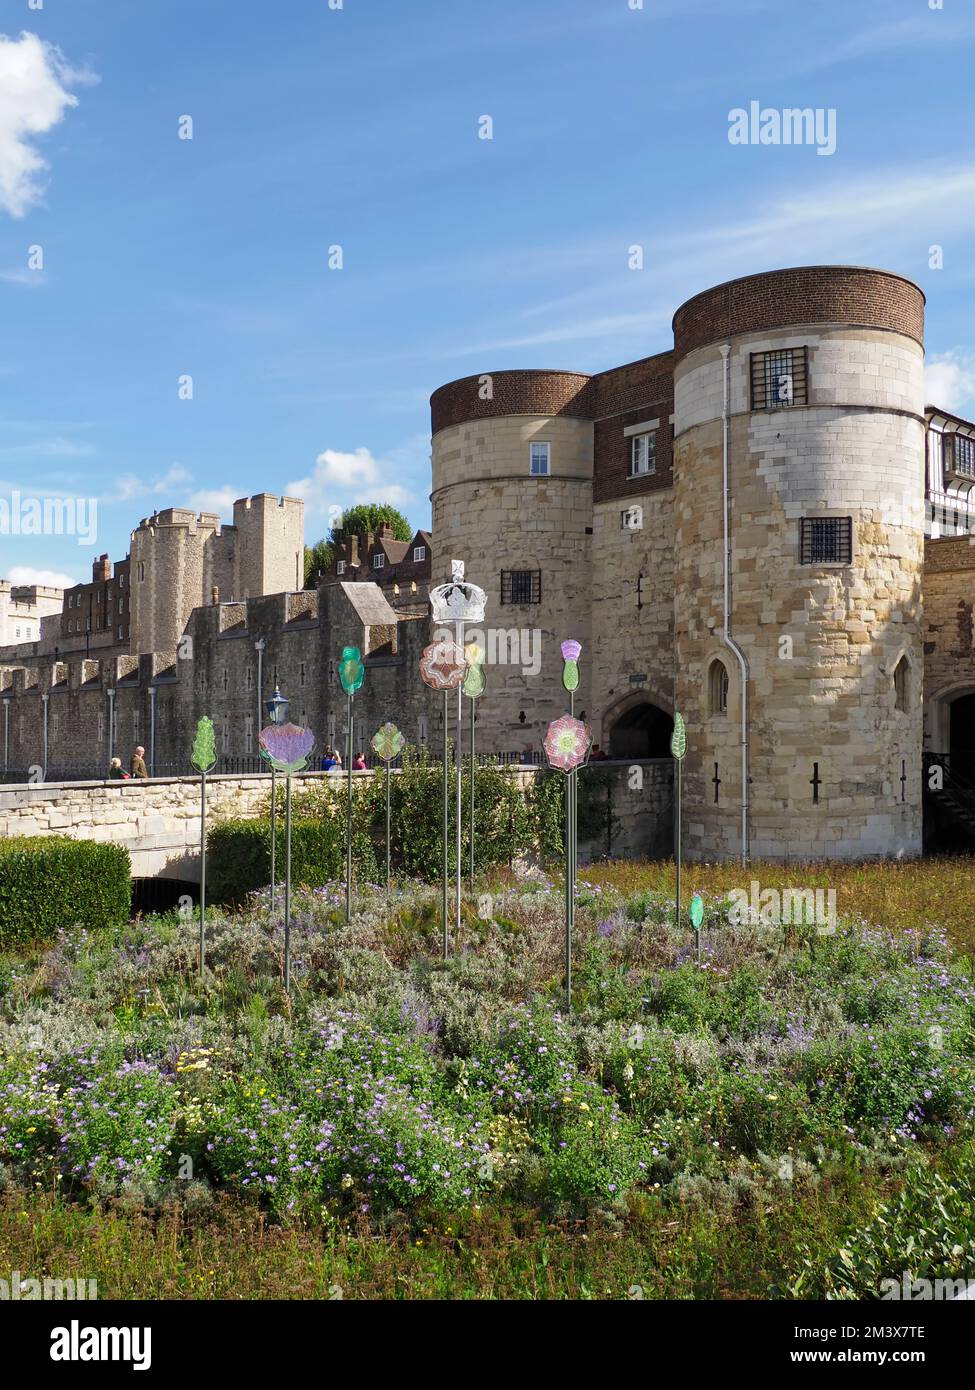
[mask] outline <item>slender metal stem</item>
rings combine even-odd
[[[566,922],[565,957],[566,1009],[569,1014],[572,1009],[571,970],[572,958],[572,940],[574,925],[574,906],[575,860],[576,855],[574,822],[575,814],[575,772],[571,772],[566,776],[565,801],[566,835]],[[570,691],[570,716],[574,718],[574,693]]]
[[[290,994],[291,972],[290,943],[291,908],[291,837],[292,813],[291,776],[287,773],[286,778],[285,883],[284,931],[285,947],[284,987],[286,992]]]
[[[272,766],[271,775],[271,838],[270,861],[271,895],[270,909],[272,922],[276,903],[276,770]]]
[[[448,755],[448,691],[443,691],[443,747],[442,752],[443,798],[442,857],[442,908],[443,958],[447,959],[449,951],[448,904],[448,887],[449,865],[448,845],[449,839],[449,778]]]
[[[462,878],[462,821],[463,717],[463,694],[462,685],[457,686],[455,781],[455,922],[456,939],[459,940],[461,925]],[[463,650],[463,624],[459,622],[456,625],[456,640],[458,649]]]
[[[206,772],[201,774],[201,856],[200,879],[199,936],[199,971],[202,980],[205,960],[205,913],[206,891]]]
[[[470,703],[470,846],[470,886],[473,894],[475,881],[475,770],[476,766],[475,755],[475,699],[471,696]]]
[[[347,814],[346,837],[346,922],[350,921],[351,915],[352,853],[352,807],[353,787],[352,770],[353,748],[353,698],[350,693],[348,697],[347,736]]]
[[[391,772],[390,763],[387,759],[385,766],[385,785],[386,800],[385,804],[386,816],[386,879],[387,911],[388,913],[391,877],[390,811],[390,784]]]
[[[681,814],[682,766],[681,759],[676,759],[675,800],[675,840],[676,880],[675,927],[679,930],[680,926],[681,904]]]

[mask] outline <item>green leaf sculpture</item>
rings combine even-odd
[[[685,721],[679,712],[675,712],[673,730],[670,745],[672,757],[677,760],[681,760],[685,755],[687,746]]]
[[[205,774],[215,766],[217,760],[214,728],[212,720],[207,716],[203,716],[198,722],[191,757],[192,764],[198,771]]]
[[[700,894],[695,893],[692,898],[689,909],[690,920],[695,931],[699,930],[702,924],[704,916],[704,903]]]

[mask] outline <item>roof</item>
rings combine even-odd
[[[343,582],[339,585],[364,626],[396,625],[397,619],[396,614],[386,599],[378,585],[372,582]]]

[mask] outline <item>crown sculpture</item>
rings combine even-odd
[[[434,620],[441,623],[480,622],[485,618],[486,594],[481,588],[464,580],[464,561],[452,560],[452,582],[431,588],[429,596]]]

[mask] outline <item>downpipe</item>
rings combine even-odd
[[[729,468],[730,462],[730,356],[731,342],[720,345],[723,362],[723,476],[723,641],[736,658],[739,667],[741,695],[740,711],[741,803],[741,864],[747,864],[749,859],[748,692],[748,665],[744,654],[732,635],[730,579],[730,560],[731,556]]]

